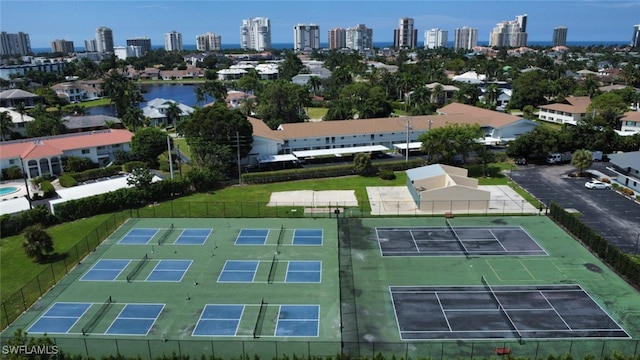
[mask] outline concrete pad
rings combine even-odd
[[[334,207],[357,207],[358,205],[354,190],[331,190],[323,191],[301,190],[293,191],[275,192],[271,194],[270,200],[267,206],[293,206],[316,207],[325,207],[329,206]]]

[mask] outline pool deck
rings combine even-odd
[[[0,187],[14,187],[18,190],[8,194],[0,196],[0,214],[14,213],[29,209],[29,203],[25,196],[27,192],[24,180],[12,180],[0,182]],[[30,191],[34,191],[33,189],[29,189]]]

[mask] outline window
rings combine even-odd
[[[101,146],[97,147],[98,150],[102,150],[105,149],[105,146]]]
[[[15,160],[11,159],[13,160],[9,160],[9,164],[12,165],[16,164],[15,163]]]
[[[84,154],[89,154],[90,152],[90,150],[88,149],[82,149],[81,153]]]
[[[112,148],[120,148],[121,146],[121,144],[116,144],[112,145]]]

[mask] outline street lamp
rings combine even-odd
[[[640,241],[640,232],[637,236],[637,238],[635,246],[634,256],[637,256],[638,252],[638,248]]]
[[[427,159],[428,163],[431,163],[430,153],[430,149],[431,145],[430,142],[427,147]],[[431,118],[429,121],[429,125],[428,129],[430,133],[432,125],[434,122]]]

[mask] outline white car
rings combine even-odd
[[[596,180],[592,180],[590,181],[585,183],[585,187],[589,189],[609,189],[611,188],[611,184]]]

